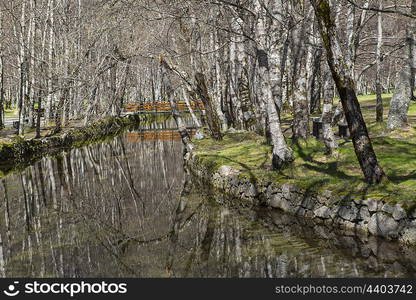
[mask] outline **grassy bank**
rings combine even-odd
[[[214,169],[225,164],[242,170],[241,176],[256,180],[287,182],[297,184],[303,188],[315,190],[326,189],[334,191],[347,198],[351,195],[355,198],[372,198],[381,199],[392,204],[400,202],[404,207],[411,208],[416,204],[416,120],[416,104],[412,103],[410,110],[409,117],[412,126],[406,129],[389,132],[385,129],[385,124],[376,124],[374,116],[375,96],[360,97],[362,109],[367,122],[376,152],[381,164],[390,180],[388,183],[376,186],[367,185],[363,180],[361,170],[357,161],[351,141],[338,140],[340,146],[338,151],[333,157],[329,157],[324,154],[324,144],[314,139],[309,139],[295,144],[288,139],[288,141],[295,153],[295,162],[285,170],[277,172],[271,170],[271,146],[267,144],[264,138],[253,133],[227,134],[223,141],[218,142],[208,139],[196,141],[196,154]],[[387,118],[387,109],[391,95],[384,95],[385,113]]]
[[[67,149],[81,147],[95,142],[99,142],[111,139],[125,130],[126,128],[133,127],[143,124],[149,124],[155,122],[162,122],[171,115],[162,116],[158,115],[143,114],[141,115],[131,115],[127,117],[108,117],[83,127],[71,128],[66,128],[58,134],[38,139],[33,138],[29,139],[18,136],[0,142],[0,178],[11,172],[22,170],[28,165],[46,155],[55,154]]]

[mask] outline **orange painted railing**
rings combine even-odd
[[[130,103],[125,105],[125,111],[130,112],[148,111],[149,112],[162,112],[171,111],[171,107],[169,102],[150,102],[148,103]],[[194,102],[190,104],[191,108],[194,110],[203,110],[204,108],[202,101],[197,101],[199,102]],[[176,105],[178,110],[181,111],[188,111],[188,108],[185,102],[177,102]]]
[[[127,140],[130,142],[148,141],[159,140],[180,140],[181,138],[179,131],[175,130],[160,130],[158,131],[149,131],[135,132],[131,132],[127,133]],[[196,129],[191,129],[190,131],[188,128],[188,133],[192,135],[196,133]]]

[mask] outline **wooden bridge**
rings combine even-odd
[[[125,105],[125,112],[128,113],[171,113],[172,111],[171,106],[169,102],[146,102],[144,103],[130,103]],[[191,102],[190,107],[195,111],[200,111],[205,109],[201,100],[196,102]],[[181,112],[189,112],[189,109],[185,102],[176,102],[177,109]]]

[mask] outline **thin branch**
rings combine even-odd
[[[416,15],[397,10],[392,10],[387,8],[393,7],[395,6],[391,6],[384,8],[386,9],[381,9],[373,7],[367,7],[357,4],[355,1],[351,0],[347,0],[349,3],[362,10],[367,10],[377,12],[385,13],[389,13],[396,14],[411,18],[416,19]]]

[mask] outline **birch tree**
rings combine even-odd
[[[0,41],[0,130],[4,128],[4,109],[5,103],[4,99],[5,75],[5,70],[4,63],[5,65],[4,56],[4,48],[5,48],[2,42]],[[0,9],[0,40],[5,40],[4,39],[3,16],[3,13]]]
[[[332,120],[333,116],[332,112],[333,104],[334,89],[334,85],[330,71],[325,72],[324,80],[323,105],[322,114],[321,118],[322,122],[323,139],[326,149],[326,153],[331,156],[333,152],[338,146],[337,142],[332,129]]]
[[[314,6],[315,12],[327,58],[327,62],[331,70],[332,75],[338,91],[351,135],[355,152],[366,182],[372,184],[378,184],[387,178],[379,164],[369,136],[366,124],[363,118],[355,90],[355,85],[352,73],[351,66],[345,62],[340,46],[336,29],[334,25],[334,18],[331,12],[330,6],[327,0],[311,0],[312,5]]]
[[[416,61],[416,0],[412,0],[411,5],[411,10],[410,12],[413,17],[409,18],[407,33],[408,53],[407,64],[400,72],[396,84],[396,88],[391,101],[388,118],[387,127],[390,130],[402,128],[408,125],[408,116],[407,118],[410,102],[414,97]]]
[[[26,50],[27,46],[25,38],[26,28],[26,0],[22,0],[21,15],[19,26],[19,46],[20,50],[19,61],[19,73],[20,77],[19,98],[19,109],[18,128],[17,135],[23,135],[24,131],[24,125],[26,109],[26,90],[27,68],[27,63]]]
[[[376,67],[376,122],[383,122],[383,109],[382,92],[381,71],[383,58],[382,56],[383,34],[382,13],[378,11],[377,16],[377,35],[376,58],[376,62],[377,60]],[[379,7],[381,11],[383,8],[383,1],[380,1]]]
[[[264,103],[264,107],[266,110],[268,126],[273,147],[272,154],[272,165],[274,169],[280,169],[285,165],[292,162],[294,159],[293,152],[287,145],[281,128],[280,119],[273,97],[270,79],[269,60],[269,56],[267,50],[265,24],[265,13],[260,1],[256,0],[255,3],[255,10],[257,14],[256,32],[257,40],[256,52],[260,84],[260,88],[262,100]]]

